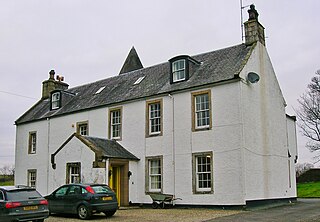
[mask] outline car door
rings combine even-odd
[[[66,197],[69,186],[64,186],[59,188],[51,194],[52,195],[47,196],[47,198],[49,202],[49,211],[55,213],[63,213],[65,208],[66,203],[65,202],[65,197]]]
[[[64,200],[65,205],[64,205],[66,213],[76,213],[76,208],[78,205],[78,203],[82,201],[81,187],[78,185],[70,185],[70,186],[67,192],[67,195],[65,195]]]

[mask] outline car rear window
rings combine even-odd
[[[107,186],[103,185],[95,185],[97,186],[92,186],[92,187],[95,192],[95,193],[99,194],[108,193],[112,190]]]
[[[35,190],[12,190],[7,192],[7,199],[10,200],[15,201],[19,200],[34,199],[41,198],[42,196]]]

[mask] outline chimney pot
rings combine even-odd
[[[49,73],[50,77],[49,79],[55,80],[54,79],[55,71],[53,70],[52,69]]]

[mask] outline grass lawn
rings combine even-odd
[[[305,183],[297,184],[297,187],[298,197],[320,197],[320,182],[311,182],[309,183]]]
[[[5,180],[4,178],[6,178],[2,175],[0,175],[0,186],[9,186],[14,185],[13,175],[12,177],[11,175],[8,179],[8,176]]]
[[[0,186],[13,186],[14,185],[14,181],[13,180],[11,181],[0,182]]]

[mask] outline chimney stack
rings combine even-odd
[[[253,4],[251,5],[249,11],[248,9],[249,17],[248,21],[244,23],[245,31],[245,43],[246,45],[250,45],[258,41],[264,45],[265,45],[265,41],[264,28],[258,21],[258,17],[259,15]]]
[[[68,87],[69,85],[63,82],[63,78],[59,77],[59,81],[56,81],[55,78],[55,71],[53,70],[52,69],[49,73],[49,78],[50,79],[43,81],[42,86],[42,99],[46,99],[49,98],[50,94],[53,90],[58,90],[56,89],[64,90],[68,89]]]

